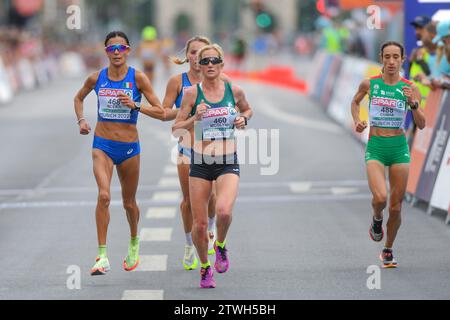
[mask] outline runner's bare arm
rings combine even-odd
[[[150,105],[141,105],[141,113],[151,117],[159,120],[164,121],[166,112],[163,108],[160,101],[154,92],[153,88],[147,76],[143,72],[137,71],[136,74],[136,81],[138,88],[146,98]]]
[[[418,109],[414,110],[412,110],[414,121],[418,128],[421,130],[425,128],[426,122],[424,111],[419,107]],[[412,88],[415,100],[416,101],[420,104],[421,99],[422,100],[420,92],[417,86],[413,84]]]
[[[177,116],[178,112],[178,109],[174,109],[173,107],[180,91],[181,84],[180,80],[180,76],[178,75],[179,76],[175,76],[170,79],[167,85],[166,92],[163,102],[163,107],[166,112],[166,115],[164,121],[170,121],[174,120]]]
[[[197,95],[197,86],[186,89],[183,97],[180,110],[179,110],[173,126],[172,127],[173,136],[178,137],[182,135],[182,131],[189,130],[193,127],[194,123],[196,120],[196,116],[190,117],[189,116],[194,106]]]
[[[365,121],[361,121],[360,118],[360,103],[369,92],[370,88],[370,82],[367,78],[361,82],[361,83],[353,99],[352,100],[351,107],[351,111],[356,131],[360,133],[364,131],[367,127],[367,122]]]
[[[77,116],[77,120],[83,118],[83,106],[84,108],[83,102],[84,100],[95,87],[97,81],[99,76],[99,72],[96,72],[88,77],[84,83],[82,88],[79,90],[74,99],[74,102],[75,112]]]
[[[88,77],[83,86],[76,95],[74,99],[74,107],[77,118],[78,124],[80,128],[80,134],[85,135],[89,134],[91,129],[88,123],[84,117],[83,111],[84,107],[84,100],[95,87],[99,76],[100,72],[96,72]]]
[[[245,122],[244,116],[248,120],[250,120],[253,115],[253,111],[248,102],[246,98],[245,94],[241,88],[233,84],[232,88],[233,94],[235,98],[236,103],[236,107],[239,109],[240,113],[240,117],[236,117],[235,125],[237,129],[241,129],[245,128]]]

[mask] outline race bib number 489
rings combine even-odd
[[[133,99],[133,93],[131,89],[115,89],[101,88],[98,93],[99,105],[99,113],[102,118],[112,120],[130,120],[131,116],[131,109],[121,104],[120,100],[118,99],[119,93],[124,93]]]

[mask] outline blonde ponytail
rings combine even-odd
[[[207,37],[203,36],[195,36],[187,41],[186,44],[185,48],[181,51],[184,51],[185,53],[185,57],[186,58],[182,59],[178,57],[170,57],[170,60],[174,63],[178,65],[182,65],[186,63],[188,63],[187,52],[189,51],[190,45],[194,42],[199,41],[197,42],[202,42],[206,45],[210,45],[212,43],[211,42]]]

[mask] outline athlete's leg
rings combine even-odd
[[[193,220],[192,216],[190,199],[189,190],[189,177],[190,167],[189,160],[184,156],[179,156],[178,163],[178,174],[183,197],[180,205],[180,209],[182,217],[184,229],[185,233],[188,234],[192,232],[192,228]]]
[[[117,166],[117,171],[121,186],[122,194],[123,206],[126,212],[127,218],[130,228],[130,233],[131,237],[128,249],[128,254],[124,260],[123,267],[125,271],[132,271],[136,269],[140,261],[139,254],[139,249],[138,226],[140,217],[140,213],[136,198],[136,194],[139,180],[140,164],[140,155],[136,155]]]
[[[371,191],[373,198],[372,200],[373,214],[376,219],[381,220],[383,217],[383,211],[386,207],[387,203],[387,193],[385,173],[385,169],[384,165],[377,161],[367,161],[367,172],[369,187]]]
[[[212,192],[211,195],[208,206],[208,218],[211,219],[215,218],[216,214],[215,212],[216,206],[216,182],[213,182]]]
[[[132,238],[136,238],[138,235],[138,225],[140,217],[140,212],[137,203],[136,198],[136,194],[139,180],[140,166],[140,155],[135,156],[135,157],[128,159],[121,164],[117,166],[117,171],[121,186],[122,192],[123,207],[125,209],[130,228],[130,233]]]
[[[106,246],[107,238],[107,233],[110,217],[109,207],[111,198],[110,191],[110,187],[113,171],[114,164],[111,158],[107,156],[104,152],[98,149],[93,149],[92,155],[93,157],[93,169],[98,188],[98,195],[96,211],[96,220],[98,240],[99,246]]]
[[[216,182],[213,182],[212,191],[208,206],[208,236],[209,240],[208,247],[208,254],[212,256],[215,252],[214,248],[214,244],[216,236],[216,212],[215,214],[216,206]]]
[[[237,195],[239,184],[240,177],[234,174],[226,174],[219,177],[216,182],[217,200],[216,198],[217,240],[220,243],[224,243],[226,239],[227,234],[232,221],[232,212],[235,202]]]
[[[387,223],[387,237],[385,245],[386,248],[392,248],[398,231],[400,227],[401,223],[401,212],[402,204],[406,190],[407,183],[408,179],[409,169],[409,164],[397,164],[391,166],[389,170],[390,191],[389,210],[389,219]]]
[[[212,186],[212,182],[201,178],[190,177],[189,188],[191,200],[191,206],[193,217],[193,226],[192,231],[193,241],[202,264],[208,264],[208,238],[207,234],[208,222],[208,202],[210,198]]]
[[[185,251],[183,261],[183,265],[186,270],[192,270],[196,269],[198,264],[198,260],[196,256],[192,236],[192,232],[193,220],[190,200],[189,191],[189,185],[190,159],[183,155],[179,155],[178,160],[178,174],[183,197],[180,205],[180,209],[182,217],[183,224],[186,240]]]

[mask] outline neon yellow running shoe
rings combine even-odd
[[[133,271],[136,269],[140,262],[139,251],[139,238],[135,238],[130,241],[128,252],[128,256],[125,259],[123,263],[123,267],[125,271]]]
[[[190,246],[186,245],[185,248],[185,253],[183,263],[185,270],[194,270],[197,268],[198,264],[198,259],[197,259],[194,246]]]
[[[95,265],[92,267],[91,272],[91,276],[104,275],[108,272],[110,271],[110,266],[109,261],[107,257],[98,257],[97,256]]]

